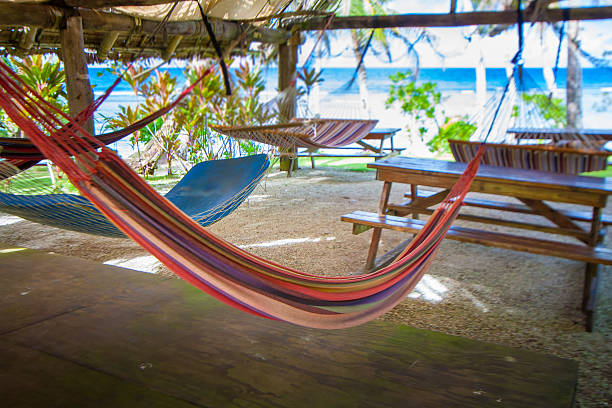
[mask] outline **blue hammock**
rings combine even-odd
[[[238,207],[253,190],[262,178],[270,163],[266,155],[262,154],[239,158],[208,161],[197,164],[166,194],[167,198],[186,214],[203,226],[209,225],[228,215]],[[70,194],[20,195],[0,193],[0,211],[12,214],[34,222],[64,229],[111,237],[126,237],[105,216],[101,214],[89,200],[81,196]]]

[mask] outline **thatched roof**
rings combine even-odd
[[[147,0],[104,0],[82,1],[5,0],[0,2],[0,48],[7,54],[20,55],[42,53],[58,53],[60,48],[60,30],[66,17],[77,15],[82,17],[84,44],[90,62],[111,59],[130,60],[137,57],[185,58],[195,55],[205,56],[214,55],[214,50],[197,4],[193,1],[175,1]],[[200,5],[209,19],[216,38],[224,51],[230,48],[237,52],[248,50],[251,42],[278,43],[286,42],[290,35],[284,31],[269,29],[263,23],[253,24],[245,20],[270,16],[282,11],[292,0],[200,0]]]
[[[38,53],[60,53],[60,32],[67,17],[76,15],[82,18],[84,44],[89,63],[96,60],[160,57],[164,59],[175,58],[187,58],[194,55],[211,56],[215,54],[197,3],[191,0],[0,0],[0,53],[22,55]],[[340,0],[322,0],[306,2],[287,0],[199,0],[200,6],[210,21],[216,38],[225,52],[244,53],[253,42],[273,44],[286,43],[290,36],[288,31],[267,25],[264,18],[283,13],[292,2],[307,7],[309,3],[329,9]],[[456,0],[449,0],[449,12],[445,14],[411,14],[405,15],[336,17],[330,22],[327,17],[311,18],[306,20],[288,21],[287,27],[298,30],[392,27],[422,27],[491,24],[511,24],[516,21],[516,12],[507,8],[467,13],[456,13]],[[524,17],[529,22],[612,18],[612,7],[587,7],[561,8],[556,6],[557,0],[525,0]],[[499,0],[501,4],[513,4]]]

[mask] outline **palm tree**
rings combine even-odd
[[[357,67],[357,80],[359,88],[361,107],[369,116],[370,112],[368,101],[367,75],[365,66],[363,63],[364,54],[368,49],[361,45],[365,43],[371,35],[371,41],[382,47],[386,55],[390,58],[390,45],[386,34],[385,29],[374,29],[373,33],[368,30],[360,30],[352,29],[350,32],[354,58]],[[386,6],[389,0],[343,0],[342,7],[342,14],[347,15],[385,15],[389,11]]]

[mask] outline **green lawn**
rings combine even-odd
[[[584,175],[598,177],[612,177],[612,165],[608,165],[606,169],[598,171],[585,173],[581,174]]]
[[[360,172],[369,172],[375,170],[367,168],[368,163],[374,162],[374,158],[360,157],[345,158],[339,157],[320,157],[314,158],[315,162],[315,168],[332,168]],[[306,169],[311,168],[311,163],[310,158],[304,157],[300,157],[298,160],[298,164],[299,168]],[[274,168],[278,169],[278,163],[274,163]]]

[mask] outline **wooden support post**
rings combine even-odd
[[[178,35],[174,37],[173,38],[168,46],[164,51],[162,55],[162,59],[166,61],[168,61],[174,54],[183,37],[182,35]]]
[[[285,123],[290,121],[295,116],[296,106],[296,102],[295,93],[290,88],[295,88],[297,53],[299,42],[299,33],[295,33],[291,38],[289,42],[284,44],[279,44],[278,55],[278,88],[280,92],[286,92],[285,98],[282,98],[283,106],[279,106],[279,123]],[[285,148],[284,152],[290,154],[286,155],[281,155],[279,167],[281,171],[289,171],[291,165],[293,170],[297,170],[297,160],[292,160],[291,156],[296,154],[295,149],[288,151]]]
[[[60,36],[62,55],[66,77],[67,90],[69,109],[69,114],[74,117],[93,102],[93,93],[90,85],[84,48],[82,21],[81,16],[67,16],[65,20],[65,27],[60,28]],[[93,118],[90,118],[83,127],[92,134],[94,133]]]
[[[103,60],[105,59],[115,43],[120,33],[119,31],[112,31],[105,34],[101,43],[97,50],[97,55],[99,60]]]
[[[19,48],[24,49],[22,50],[27,50],[31,49],[34,43],[35,39],[37,35],[40,31],[40,29],[35,27],[30,27],[26,29],[26,30],[23,34],[20,40],[19,44]]]

